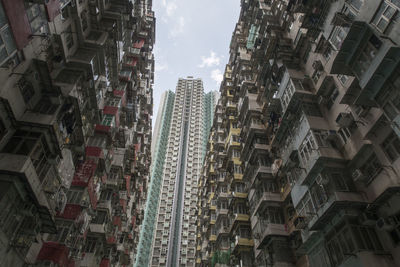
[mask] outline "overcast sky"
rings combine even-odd
[[[153,0],[153,8],[156,18],[156,41],[154,50],[155,56],[154,112],[153,113],[153,126],[157,113],[161,94],[168,89],[174,91],[179,77],[183,77],[192,76],[203,79],[204,87],[205,91],[218,90],[222,75],[229,56],[229,45],[234,28],[239,16],[240,6],[240,0]]]

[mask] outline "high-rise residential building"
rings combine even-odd
[[[197,223],[196,266],[280,266],[291,267],[400,266],[400,62],[399,1],[336,0],[295,1],[287,0],[242,0],[240,17],[232,36],[229,59],[220,88],[221,97],[218,101],[202,174],[199,181]]]
[[[82,266],[127,266],[133,264],[139,239],[139,227],[143,220],[149,172],[151,143],[152,90],[154,75],[153,47],[155,38],[155,21],[151,0],[1,0],[0,8],[0,192],[0,266],[57,266],[61,267]]]
[[[137,265],[138,266],[195,266],[196,207],[197,201],[197,183],[201,170],[205,149],[204,135],[208,136],[210,125],[209,121],[213,112],[213,104],[217,95],[213,91],[205,95],[202,80],[191,77],[179,79],[175,93],[169,92],[164,95],[158,118],[157,133],[154,137],[156,141],[155,156],[153,164],[150,191],[145,214],[145,224],[141,235]]]
[[[160,197],[160,190],[162,185],[163,171],[165,160],[171,121],[175,94],[171,91],[167,91],[162,94],[154,129],[152,147],[152,152],[151,177],[145,211],[143,224],[141,228],[139,244],[137,256],[135,263],[136,267],[145,266],[149,266],[151,254],[152,245],[157,218],[158,205]]]

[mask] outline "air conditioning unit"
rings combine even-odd
[[[336,123],[340,125],[342,127],[350,127],[351,125],[354,121],[353,115],[350,113],[340,112],[336,119]]]
[[[368,212],[363,212],[359,217],[360,224],[367,226],[374,226],[377,222],[378,218],[376,214]]]
[[[354,182],[359,182],[363,180],[364,179],[364,175],[360,169],[355,169],[352,173],[352,178]]]
[[[393,229],[395,226],[393,219],[380,217],[376,222],[376,227],[380,230],[384,230],[388,231],[393,230]]]

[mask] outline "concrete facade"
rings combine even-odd
[[[400,182],[399,88],[400,36],[398,31],[399,1],[271,1],[243,0],[240,18],[233,33],[230,49],[231,54],[220,89],[221,95],[217,108],[202,175],[199,180],[196,261],[197,266],[332,266],[399,266],[400,228],[399,188]]]
[[[1,39],[0,72],[0,192],[0,254],[2,266],[126,266],[134,263],[139,234],[139,226],[142,222],[149,174],[151,135],[152,93],[154,62],[152,51],[154,43],[155,17],[151,9],[152,1],[104,0],[61,0],[41,1],[5,0],[0,2]]]

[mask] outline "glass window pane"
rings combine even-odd
[[[377,26],[379,30],[380,29],[382,31],[384,31],[388,25],[388,22],[386,20],[382,19],[378,22]]]
[[[8,56],[7,52],[4,46],[0,48],[0,63],[4,61]]]
[[[1,34],[5,43],[6,48],[9,55],[13,53],[16,49],[16,47],[14,41],[13,36],[11,32],[9,27],[6,27],[2,32]]]
[[[7,18],[6,18],[4,10],[1,1],[0,3],[0,28],[4,26],[7,22]]]

